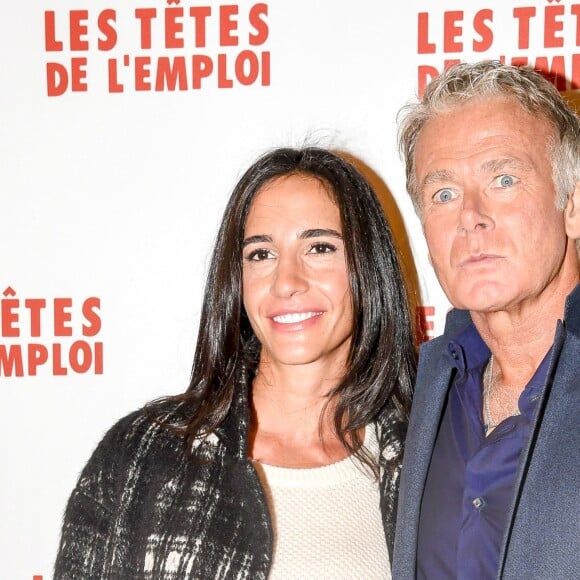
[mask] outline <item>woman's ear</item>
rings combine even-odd
[[[575,240],[580,239],[580,181],[578,181],[573,191],[569,197],[564,211],[566,232],[569,238]]]

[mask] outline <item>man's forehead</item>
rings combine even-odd
[[[448,177],[443,172],[452,169],[456,163],[467,162],[479,171],[500,171],[504,167],[515,167],[521,170],[530,163],[531,157],[542,157],[544,162],[553,142],[554,128],[546,118],[540,115],[532,116],[518,104],[511,101],[493,99],[486,103],[480,100],[466,103],[461,106],[434,116],[425,123],[417,138],[414,154],[415,171],[420,179],[424,179],[426,173],[433,174],[430,180]]]

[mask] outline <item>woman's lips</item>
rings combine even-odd
[[[294,324],[299,323],[312,318],[319,316],[324,312],[321,311],[308,311],[304,312],[290,312],[271,316],[271,319],[275,322],[279,324]]]

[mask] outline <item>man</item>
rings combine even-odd
[[[551,84],[537,73],[493,62],[457,65],[432,82],[419,103],[408,107],[400,129],[401,149],[406,160],[407,186],[421,220],[434,270],[454,309],[449,313],[444,335],[422,346],[401,482],[393,571],[393,579],[541,579],[548,580],[580,578],[580,293],[576,241],[580,236],[580,122]]]

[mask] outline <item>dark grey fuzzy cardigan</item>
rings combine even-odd
[[[247,446],[249,415],[247,393],[241,388],[225,422],[197,451],[210,461],[203,463],[185,457],[182,438],[153,422],[143,411],[135,412],[118,422],[101,441],[82,473],[66,507],[60,547],[55,566],[55,580],[117,579],[121,580],[142,579],[160,580],[179,579],[266,579],[272,556],[272,529],[264,492],[254,468],[247,457]],[[397,493],[405,425],[390,411],[378,423],[381,507],[389,553],[392,558]],[[164,417],[180,418],[175,405],[166,407]]]

